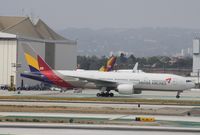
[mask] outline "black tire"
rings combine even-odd
[[[179,99],[180,97],[181,96],[177,95],[176,98]]]
[[[101,97],[105,97],[105,93],[101,93]]]
[[[97,93],[96,96],[99,97],[102,95],[99,93]]]
[[[109,97],[110,96],[109,93],[105,93],[105,97]]]
[[[112,97],[115,95],[112,93],[110,93],[109,96]]]

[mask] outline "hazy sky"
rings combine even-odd
[[[150,27],[173,27],[196,28],[200,28],[200,0],[0,0],[0,15],[30,15],[31,13],[36,17],[38,16],[42,19],[49,25],[55,29],[59,30],[64,29],[69,27],[88,28],[95,28],[95,29],[112,27],[117,28],[127,28]]]

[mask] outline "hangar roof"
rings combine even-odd
[[[38,20],[36,24],[33,23],[29,17],[24,17],[0,16],[0,32],[8,33],[17,35],[21,36],[34,38],[48,40],[69,40],[65,38],[58,34],[54,31],[46,24],[40,19]]]

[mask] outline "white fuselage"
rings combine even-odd
[[[141,70],[135,70],[125,69],[121,69],[119,70],[115,70],[112,72],[123,72],[126,73],[124,72],[131,73],[145,73]]]
[[[64,70],[66,71],[59,70],[61,71],[56,71],[58,72],[64,76],[64,80],[68,81],[66,82],[70,82],[69,76],[70,77],[71,76],[76,78],[89,78],[94,80],[98,83],[99,80],[105,81],[114,82],[118,85],[123,84],[133,84],[134,89],[144,90],[148,90],[167,91],[181,91],[189,89],[195,86],[193,82],[185,81],[188,80],[184,77],[176,75],[171,74],[167,74],[147,73],[140,73],[120,72],[110,72],[90,71],[85,71],[87,70],[81,71],[72,71]],[[89,81],[85,81],[84,79],[80,80],[81,79],[75,79],[77,80],[72,79],[71,81],[72,85],[74,85],[78,87],[91,88],[96,88],[98,87],[95,82],[92,82],[93,85],[87,85],[87,83],[92,83]]]

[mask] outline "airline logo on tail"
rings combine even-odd
[[[45,82],[49,82],[60,87],[71,88],[73,88],[73,86],[64,80],[63,80],[61,75],[56,72],[54,72],[48,64],[36,53],[35,52],[29,45],[23,44],[22,43],[22,48],[23,46],[26,61],[30,69],[31,73],[44,76],[43,77],[43,79],[48,80]],[[26,78],[31,78],[31,75],[27,75],[30,76]],[[41,77],[40,80],[41,82]]]
[[[105,72],[107,72],[113,70],[115,62],[116,62],[116,57],[115,56],[111,56],[108,61],[107,60],[106,66],[102,66],[99,70]]]
[[[27,62],[31,72],[39,73],[39,65],[36,57],[34,56],[32,56],[26,52],[23,54],[25,54],[25,58]]]

